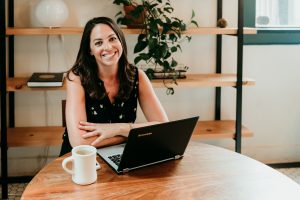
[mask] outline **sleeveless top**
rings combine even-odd
[[[130,95],[128,99],[124,101],[123,100],[117,99],[112,103],[107,95],[101,99],[95,99],[90,97],[89,94],[85,93],[86,108],[87,120],[88,122],[99,123],[134,123],[136,119],[137,106],[138,90],[138,83],[139,85],[138,76],[138,70],[135,66],[134,84]],[[66,127],[63,137],[63,141],[60,153],[60,156],[64,155],[72,150],[72,146],[70,144]],[[103,85],[103,81],[100,78],[98,83],[100,86]]]

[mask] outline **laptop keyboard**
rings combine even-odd
[[[112,161],[118,166],[119,166],[121,160],[122,154],[118,154],[114,155],[107,157]]]

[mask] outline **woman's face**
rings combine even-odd
[[[118,38],[114,31],[111,28],[111,27],[105,24],[97,24],[93,29],[90,36],[90,48],[91,52],[90,53],[94,56],[99,67],[118,67],[118,62],[122,54],[123,50],[121,43]]]

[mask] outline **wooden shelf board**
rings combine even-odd
[[[71,27],[49,28],[34,28],[24,27],[20,28],[16,27],[9,27],[7,28],[6,29],[6,35],[60,35],[64,34],[68,35],[77,34],[82,34],[84,28],[80,27]],[[224,35],[236,35],[237,33],[237,28],[228,28],[208,27],[201,27],[197,28],[189,28],[186,32],[185,30],[184,34],[189,35],[215,35],[219,34]],[[141,31],[141,29],[136,29],[122,28],[122,31],[126,34],[139,34]],[[257,30],[254,28],[244,28],[244,34],[256,34]]]
[[[196,139],[207,139],[226,138],[234,138],[235,136],[235,125],[236,121],[232,120],[221,120],[217,121],[199,121],[193,133],[193,138]],[[249,129],[244,126],[242,126],[242,137],[251,137],[254,135],[253,134]]]
[[[64,84],[62,87],[28,87],[27,84],[28,77],[15,77],[13,78],[8,78],[7,81],[7,91],[11,92],[20,91],[41,91],[58,90],[65,90],[66,88]]]
[[[16,27],[8,27],[10,28],[6,28],[6,35],[65,35],[63,34],[70,35],[77,34],[82,34],[83,30],[83,28],[81,27],[69,27],[51,28],[36,28],[24,27],[20,28]]]
[[[62,135],[64,131],[64,127],[58,126],[51,126],[49,127],[24,127],[8,128],[7,139],[8,137],[8,147],[15,147],[38,146],[56,146],[61,145],[62,141]],[[234,138],[235,134],[235,120],[221,120],[219,121],[199,121],[193,133],[193,139],[205,139],[228,138]],[[243,126],[242,129],[242,137],[250,137],[254,135],[250,130]]]
[[[232,86],[236,86],[236,74],[187,74],[187,79],[177,79],[177,85],[166,79],[165,82],[166,85],[172,87],[217,87]],[[22,77],[17,77],[13,78],[7,78],[7,91],[11,92],[20,91],[30,91],[61,90],[65,90],[66,88],[64,84],[62,87],[45,87],[37,88],[27,87],[27,82],[28,78]],[[151,80],[153,87],[158,88],[164,88],[165,86],[161,79]],[[255,85],[255,81],[248,78],[244,78],[243,85],[248,86]]]
[[[61,145],[62,141],[62,136],[65,128],[61,126],[52,126],[48,127],[22,127],[8,128],[7,137],[8,143],[8,147],[16,147],[35,146],[57,146]]]
[[[236,75],[234,74],[187,74],[187,78],[185,79],[177,79],[177,85],[174,83],[172,83],[172,80],[168,79],[165,80],[165,84],[161,79],[151,80],[153,87],[160,88],[164,88],[165,86],[176,87],[219,87],[232,86],[236,86]],[[255,81],[253,79],[245,78],[244,77],[243,84],[244,86],[248,86],[255,85]]]

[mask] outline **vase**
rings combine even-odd
[[[62,0],[40,0],[37,5],[35,9],[35,15],[38,21],[42,26],[47,27],[53,28],[54,27],[60,27],[65,21],[68,17],[69,13],[68,8],[64,1]]]
[[[140,28],[144,26],[145,14],[145,12],[142,12],[140,17],[138,18],[134,18],[131,14],[131,13],[136,7],[134,5],[130,5],[126,6],[124,4],[123,8],[125,13],[125,17],[126,19],[131,21],[131,23],[126,25],[129,28]]]

